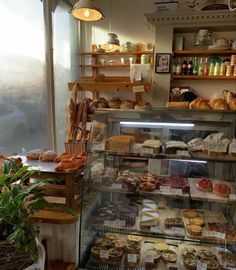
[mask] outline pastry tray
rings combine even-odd
[[[236,157],[232,156],[228,154],[224,155],[226,156],[220,157],[216,157],[210,156],[206,154],[205,154],[202,152],[197,152],[189,151],[190,154],[192,158],[199,160],[207,160],[211,161],[226,162],[236,162]]]
[[[236,202],[236,190],[234,186],[231,182],[216,180],[211,180],[214,188],[215,183],[216,184],[223,183],[227,184],[230,188],[231,190],[231,194],[227,197],[222,197],[212,192],[206,192],[202,191],[197,188],[197,182],[203,178],[188,178],[188,180],[190,187],[190,193],[191,199],[195,200],[199,200],[202,201],[202,200],[219,202],[226,203]]]

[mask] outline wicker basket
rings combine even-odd
[[[78,155],[82,153],[86,153],[87,147],[87,142],[66,142],[64,143],[65,147],[65,151],[68,153],[70,153]]]

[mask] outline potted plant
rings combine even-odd
[[[0,176],[0,269],[14,270],[16,269],[20,270],[26,268],[39,260],[39,255],[45,255],[37,240],[37,236],[39,235],[39,225],[32,222],[29,218],[31,216],[38,211],[48,207],[54,207],[59,205],[51,204],[45,200],[42,187],[46,184],[54,180],[41,180],[32,184],[28,185],[31,176],[36,173],[36,171],[30,170],[28,166],[23,166],[22,168],[18,168],[14,162],[9,161],[5,161],[3,166],[2,173]]]

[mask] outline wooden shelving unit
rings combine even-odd
[[[83,64],[85,65],[81,65],[79,66],[83,68],[83,67],[98,68],[117,68],[115,67],[119,68],[124,67],[124,68],[126,67],[130,67],[130,65],[128,64],[106,64],[102,65],[104,64],[89,65]]]
[[[94,56],[105,55],[139,55],[146,54],[153,55],[153,51],[127,51],[123,52],[81,52],[80,55],[90,55]]]
[[[178,51],[174,51],[173,54],[175,56],[211,56],[215,55],[222,56],[229,56],[235,54],[236,54],[236,50],[176,50]]]
[[[173,75],[172,78],[174,80],[236,80],[236,76],[206,76],[190,75]]]

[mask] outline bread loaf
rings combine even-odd
[[[233,99],[230,99],[228,103],[230,110],[236,110],[236,98],[231,98]]]
[[[229,108],[227,103],[224,99],[220,99],[219,97],[219,99],[215,98],[216,99],[210,99],[210,107],[214,110],[228,110]]]
[[[194,100],[190,103],[189,108],[192,109],[198,109],[209,110],[210,108],[209,104],[209,100],[208,99],[204,99],[198,98]]]
[[[166,107],[169,108],[189,108],[189,102],[167,102]]]

